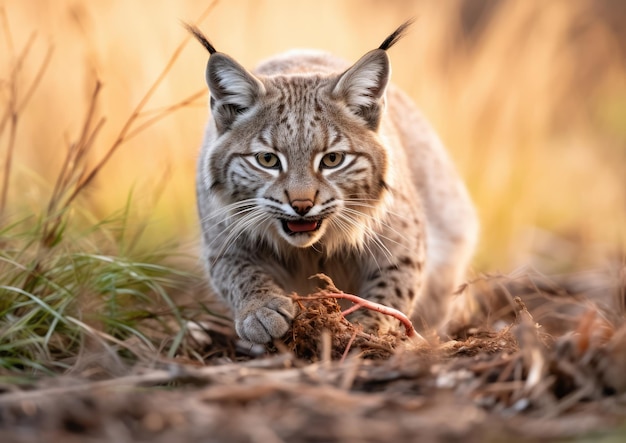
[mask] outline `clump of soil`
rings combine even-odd
[[[380,336],[364,333],[360,327],[349,322],[342,314],[341,308],[337,300],[333,298],[318,298],[319,293],[303,298],[298,298],[299,312],[294,321],[291,329],[284,340],[288,350],[301,359],[312,362],[322,360],[339,360],[346,357],[351,351],[360,352],[362,356],[373,358],[388,358],[400,344],[402,339],[401,335],[389,333]]]
[[[381,359],[390,357],[398,347],[409,345],[407,334],[409,334],[417,341],[426,342],[414,331],[409,319],[401,313],[390,310],[394,316],[399,315],[406,328],[405,334],[394,331],[378,334],[366,333],[358,324],[354,324],[347,320],[337,299],[346,298],[355,303],[352,309],[358,308],[384,311],[390,309],[378,304],[360,299],[356,296],[344,293],[337,289],[330,278],[322,274],[314,275],[325,284],[325,288],[321,288],[315,293],[304,296],[292,295],[299,307],[299,311],[284,342],[288,350],[298,358],[309,361],[328,360],[344,360],[349,353],[358,353],[363,357]]]

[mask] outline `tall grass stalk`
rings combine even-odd
[[[6,101],[6,105],[0,118],[0,141],[7,125],[8,127],[8,139],[5,151],[3,174],[2,182],[0,186],[0,218],[4,214],[7,203],[10,179],[17,132],[20,115],[20,111],[24,109],[28,104],[34,92],[39,85],[51,59],[52,53],[52,48],[49,48],[37,71],[35,76],[31,83],[27,88],[23,96],[19,96],[18,83],[18,79],[22,73],[23,63],[35,41],[35,33],[31,35],[21,52],[17,56],[13,51],[13,47],[10,39],[7,45],[11,51],[11,58],[14,59],[10,73],[10,77],[7,83],[8,97]],[[0,13],[5,19],[4,9]]]
[[[2,82],[9,94],[0,117],[0,140],[4,156],[3,178],[0,187],[0,306],[0,371],[47,372],[69,369],[75,356],[88,345],[90,338],[111,349],[139,354],[141,349],[155,352],[164,343],[153,343],[157,332],[169,338],[165,346],[168,356],[174,356],[180,348],[185,332],[184,321],[174,296],[198,277],[184,268],[188,263],[179,252],[176,243],[158,242],[143,250],[137,246],[146,223],[133,219],[131,196],[122,211],[109,219],[99,220],[82,216],[88,212],[82,198],[114,154],[130,139],[153,127],[155,123],[196,102],[206,91],[199,91],[172,105],[154,110],[146,110],[147,105],[174,65],[189,38],[180,43],[162,70],[132,111],[113,141],[96,161],[91,161],[102,142],[100,134],[107,120],[97,112],[104,89],[100,79],[95,80],[80,131],[68,147],[46,205],[38,213],[27,216],[11,209],[10,197],[19,198],[19,191],[10,192],[13,153],[21,114],[43,78],[53,52],[48,51],[30,85],[20,94],[23,81],[22,68],[35,41],[34,34],[12,62],[9,78]],[[127,344],[132,337],[144,345],[136,347]],[[11,34],[5,29],[7,45],[12,46]],[[204,15],[214,6],[214,1]]]

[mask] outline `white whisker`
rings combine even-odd
[[[351,226],[357,226],[359,225],[356,220],[353,219],[345,214],[340,214],[334,221],[336,222],[338,227],[348,234],[351,234],[350,229]],[[381,271],[381,269],[375,254],[373,252],[367,242],[363,242],[357,246],[364,248],[371,257],[379,271]],[[364,235],[369,236],[367,229]]]
[[[369,201],[376,202],[375,200],[369,199],[347,199],[344,203],[348,206],[356,206],[363,207],[376,210],[379,209],[379,206],[374,204],[364,203]],[[412,219],[407,215],[392,211],[386,208],[384,213],[406,220]]]
[[[250,228],[256,225],[259,225],[272,217],[261,208],[253,208],[253,210],[241,214],[241,210],[237,219],[232,223],[226,226],[222,231],[218,233],[212,241],[206,245],[209,249],[218,241],[222,242],[221,246],[216,256],[216,258],[221,256],[227,252],[246,231],[251,230]]]
[[[256,213],[250,214],[234,223],[224,242],[217,255],[219,257],[228,252],[236,243],[238,239],[249,231],[252,231],[251,227],[260,225],[263,222],[271,218],[267,213],[258,210]]]
[[[379,224],[386,229],[392,233],[395,234],[403,240],[409,245],[412,241],[388,223],[382,220],[376,218],[368,214],[360,212],[350,208],[343,208],[343,211],[348,214],[359,217],[363,217],[367,218],[375,223]],[[409,250],[408,246],[398,242],[378,232],[377,236],[386,239],[398,245],[405,247]]]
[[[233,217],[240,213],[248,211],[253,210],[258,206],[259,199],[255,198],[251,198],[235,202],[224,206],[215,211],[211,214],[206,216],[201,219],[201,222],[207,222],[219,217],[225,216],[224,219],[228,219]],[[233,213],[236,209],[238,211]]]

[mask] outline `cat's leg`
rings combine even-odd
[[[256,343],[266,343],[283,336],[290,326],[295,314],[295,307],[291,298],[287,296],[282,288],[277,285],[266,269],[253,261],[249,255],[239,254],[229,254],[215,258],[207,257],[211,260],[210,276],[213,287],[230,305],[233,311],[237,334],[243,339]]]
[[[468,223],[464,232],[459,228],[454,235],[449,231],[438,230],[434,227],[430,227],[430,231],[427,237],[427,270],[426,283],[422,297],[417,303],[417,308],[414,315],[416,326],[420,329],[434,328],[444,332],[445,325],[451,320],[451,316],[456,317],[463,312],[451,313],[451,299],[459,289],[464,280],[466,271],[475,246],[477,235],[477,224]]]

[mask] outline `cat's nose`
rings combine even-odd
[[[302,216],[309,212],[310,210],[313,206],[313,201],[308,199],[297,199],[290,202],[292,207],[296,213]]]

